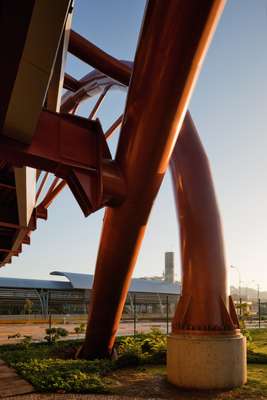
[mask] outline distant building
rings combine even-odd
[[[140,279],[154,281],[158,281],[164,283],[170,284],[174,284],[175,282],[175,278],[174,259],[174,252],[165,252],[165,263],[163,275],[159,276],[146,276],[141,278],[137,278],[135,279]],[[180,282],[176,282],[179,284],[180,286]]]
[[[165,252],[165,279],[164,279],[166,283],[173,284],[175,280],[174,275],[174,252]]]
[[[53,275],[64,276],[67,281],[59,281],[11,278],[0,278],[0,315],[5,315],[24,314],[24,309],[25,301],[29,300],[33,303],[32,314],[41,314],[45,316],[50,312],[54,314],[80,314],[87,313],[88,306],[91,298],[93,282],[93,275],[65,272],[55,272],[50,273]],[[165,315],[167,302],[168,302],[170,315],[173,313],[180,294],[180,285],[178,282],[174,283],[168,283],[163,280],[156,280],[137,278],[133,278],[131,284],[128,294],[124,310],[124,317],[130,316],[135,308],[136,312],[142,314],[154,314],[155,318],[161,316]]]

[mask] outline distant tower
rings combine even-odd
[[[168,283],[174,283],[174,252],[165,252],[165,282]]]

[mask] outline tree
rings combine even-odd
[[[24,305],[24,313],[27,314],[32,314],[33,304],[33,303],[30,299],[26,299]]]

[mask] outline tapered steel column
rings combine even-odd
[[[180,387],[200,389],[223,389],[243,385],[246,381],[246,341],[240,332],[237,317],[233,303],[228,291],[221,224],[208,161],[192,120],[188,112],[187,113],[170,161],[172,173],[178,220],[180,228],[180,235],[182,266],[182,295],[178,304],[172,325],[172,332],[167,339],[167,377],[170,382]]]
[[[106,211],[97,261],[85,343],[80,352],[80,357],[103,357],[111,353],[127,294],[133,270],[143,237],[151,208],[158,191],[168,165],[170,156],[185,114],[191,92],[210,39],[225,1],[204,0],[200,2],[193,0],[150,0],[148,4],[136,55],[118,147],[116,160],[127,182],[127,198],[121,206]]]
[[[173,322],[173,332],[177,333],[185,330],[202,333],[232,331],[239,326],[232,302],[229,309],[229,292],[227,282],[227,273],[224,254],[224,249],[221,224],[208,160],[189,112],[186,116],[172,155],[170,162],[180,235],[182,272],[182,293]]]

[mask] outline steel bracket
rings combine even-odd
[[[54,173],[58,177],[65,179],[85,216],[105,206],[115,206],[121,203],[125,195],[125,187],[123,178],[117,165],[112,159],[100,122],[96,120],[90,120],[74,115],[42,111],[37,126],[35,133],[29,145],[10,138],[7,131],[0,135],[0,158],[9,162],[19,167],[24,165]]]

